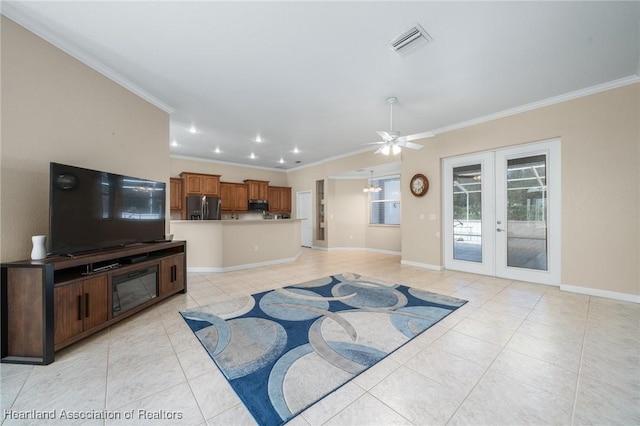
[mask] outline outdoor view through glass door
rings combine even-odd
[[[528,281],[552,284],[560,284],[560,157],[559,141],[550,141],[460,157],[443,160],[444,232],[445,268]]]

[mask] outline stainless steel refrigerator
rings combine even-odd
[[[221,220],[221,202],[220,197],[214,196],[204,196],[192,195],[187,197],[187,219],[192,220]]]

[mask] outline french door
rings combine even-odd
[[[560,140],[553,140],[510,148],[444,159],[443,164],[443,192],[444,196],[443,213],[444,268],[545,284],[560,284]]]

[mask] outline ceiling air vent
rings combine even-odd
[[[390,48],[400,55],[402,56],[414,51],[419,48],[433,41],[432,37],[418,24],[415,24],[414,26],[402,34],[393,39],[389,44]]]

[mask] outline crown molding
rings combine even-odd
[[[621,87],[640,82],[640,76],[636,75],[632,75],[626,77],[583,89],[549,98],[506,110],[447,126],[432,130],[435,135],[476,125],[498,119],[537,109],[590,95]]]
[[[211,163],[228,165],[237,167],[241,167],[255,169],[265,170],[284,173],[288,171],[288,169],[284,169],[272,167],[259,166],[255,165],[250,165],[243,163],[238,163],[218,160],[200,157],[194,157],[182,155],[178,155],[170,154],[170,158],[182,159],[187,160],[194,161]]]
[[[108,66],[95,58],[77,46],[57,35],[51,30],[41,23],[32,18],[15,4],[18,2],[4,1],[1,7],[1,14],[5,16],[74,58],[123,87],[143,99],[165,112],[169,114],[173,113],[175,109],[169,105],[147,92]]]

